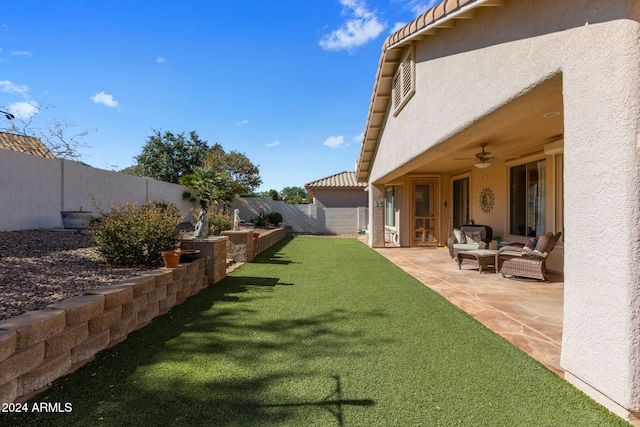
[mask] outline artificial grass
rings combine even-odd
[[[150,324],[131,334],[125,342],[100,353],[92,363],[64,378],[29,402],[70,402],[73,407],[72,413],[0,415],[0,425],[219,426],[574,426],[627,425],[554,374],[357,240],[298,237],[286,240]]]

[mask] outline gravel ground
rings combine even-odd
[[[148,268],[123,268],[111,266],[102,261],[90,237],[75,233],[35,230],[27,231],[0,232],[0,321],[29,311],[39,310],[54,302],[83,294],[85,291],[113,284],[125,278],[142,274],[152,270]]]

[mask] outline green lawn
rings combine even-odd
[[[98,355],[95,361],[73,374],[56,382],[52,388],[29,402],[71,402],[73,411],[60,414],[29,414],[16,418],[0,415],[0,425],[223,426],[585,426],[627,425],[532,359],[427,288],[357,240],[299,237],[285,240],[217,284],[213,285],[140,331],[131,334],[128,340]]]

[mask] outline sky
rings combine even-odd
[[[297,186],[343,171],[355,171],[382,45],[388,36],[436,4],[440,0],[330,0],[226,1],[16,0],[5,5],[0,16],[0,109],[8,111],[37,129],[50,128],[53,120],[64,122],[67,137],[87,131],[79,160],[100,169],[119,170],[131,166],[154,131],[179,133],[195,131],[202,140],[244,153],[259,169],[263,183],[257,191]],[[9,125],[0,115],[0,129]]]

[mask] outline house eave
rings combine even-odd
[[[382,127],[387,116],[392,87],[391,82],[403,51],[409,45],[430,36],[437,35],[440,31],[454,27],[456,20],[465,19],[473,19],[476,15],[478,7],[502,6],[506,0],[444,0],[386,39],[383,45],[368,113],[361,149],[356,171],[356,179],[360,182],[368,182],[371,167],[379,141]]]

